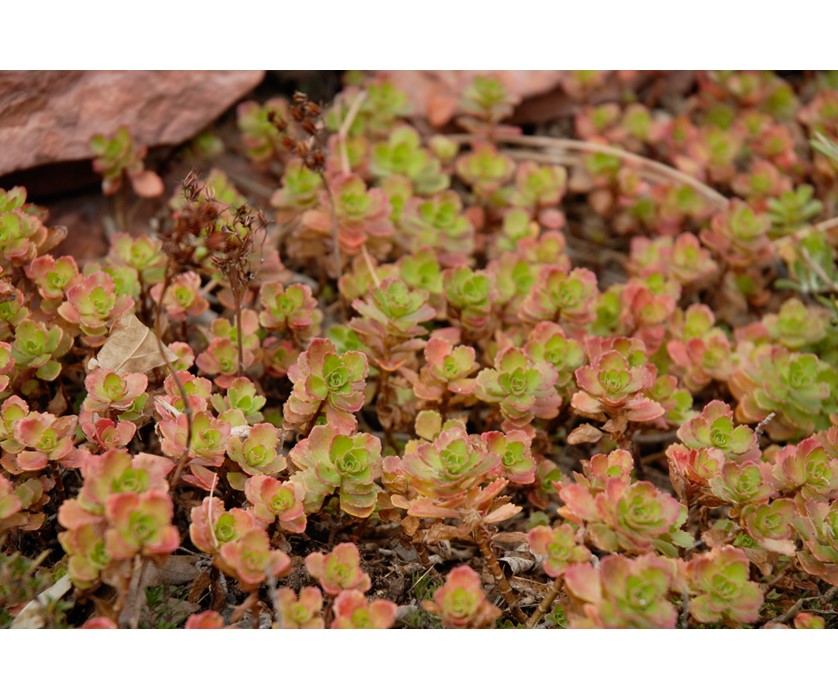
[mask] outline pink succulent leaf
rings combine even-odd
[[[210,610],[199,613],[195,613],[189,616],[185,624],[185,629],[224,629],[226,625],[224,619],[221,614],[215,611]]]

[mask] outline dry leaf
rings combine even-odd
[[[519,546],[524,545],[528,542],[528,538],[527,533],[521,532],[500,532],[491,538],[494,543],[501,544],[506,544]]]
[[[49,588],[40,594],[26,605],[17,616],[11,626],[15,629],[42,629],[46,623],[43,617],[43,611],[50,603],[63,597],[72,587],[70,576],[65,574]]]
[[[141,588],[164,585],[180,585],[194,580],[201,572],[198,563],[207,558],[197,555],[170,555],[160,567],[153,561],[149,561],[145,569],[141,583]]]
[[[47,406],[47,411],[52,414],[58,416],[63,416],[69,406],[62,386],[60,384]]]
[[[145,373],[157,367],[164,365],[165,361],[159,350],[156,338],[152,330],[147,327],[132,313],[121,318],[114,324],[109,337],[96,358],[88,363],[88,371],[100,368],[122,373]],[[176,355],[164,346],[164,351],[170,363],[177,359]]]
[[[626,414],[621,414],[607,421],[603,426],[603,430],[613,435],[618,435],[624,433],[627,427],[628,421]]]
[[[509,579],[510,586],[513,590],[527,593],[535,597],[536,600],[540,600],[550,593],[553,584],[548,584],[512,575]]]
[[[507,574],[517,575],[531,570],[535,568],[538,562],[534,556],[527,552],[519,552],[521,553],[510,554],[499,559],[506,569]]]
[[[583,424],[574,429],[567,437],[567,443],[570,445],[575,445],[587,443],[595,443],[599,441],[603,435],[603,432],[591,424]]]

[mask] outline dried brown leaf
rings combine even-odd
[[[99,367],[120,373],[145,373],[166,363],[161,354],[153,331],[147,327],[132,313],[118,320],[114,325],[109,337],[96,358],[88,363],[88,371]],[[178,358],[164,346],[165,353],[170,362]]]
[[[513,531],[511,532],[501,532],[491,537],[492,541],[498,544],[505,544],[518,546],[523,544],[524,546],[528,542],[527,533],[523,532],[517,532]]]
[[[178,585],[193,581],[201,572],[198,565],[202,558],[198,555],[170,555],[160,567],[154,561],[150,561],[145,569],[141,583],[142,587],[147,587],[165,585]]]
[[[575,445],[587,443],[595,443],[599,441],[603,435],[603,432],[591,424],[583,424],[574,429],[567,437],[567,443],[570,445]]]
[[[529,571],[535,568],[538,562],[535,556],[527,552],[517,552],[500,558],[499,560],[506,570],[506,574],[517,575]]]

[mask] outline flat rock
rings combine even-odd
[[[50,163],[87,159],[91,157],[89,141],[97,133],[111,134],[121,125],[128,126],[137,142],[149,146],[180,144],[195,135],[262,81],[265,71],[2,71],[0,75],[0,175]]]

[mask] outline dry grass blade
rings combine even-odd
[[[595,153],[613,156],[639,167],[650,179],[674,181],[692,188],[717,207],[725,207],[729,201],[726,197],[702,182],[676,169],[662,163],[619,148],[573,139],[536,136],[506,135],[498,134],[495,141],[513,145],[541,149],[537,151],[524,151],[516,150],[504,151],[510,157],[560,165],[574,165],[580,163],[579,154],[591,154]],[[449,138],[459,143],[468,143],[481,140],[479,136],[468,134],[456,134]]]
[[[72,585],[69,575],[65,574],[49,588],[40,594],[26,605],[17,616],[11,626],[14,629],[42,629],[45,623],[42,612],[50,603],[60,599],[71,589]]]

